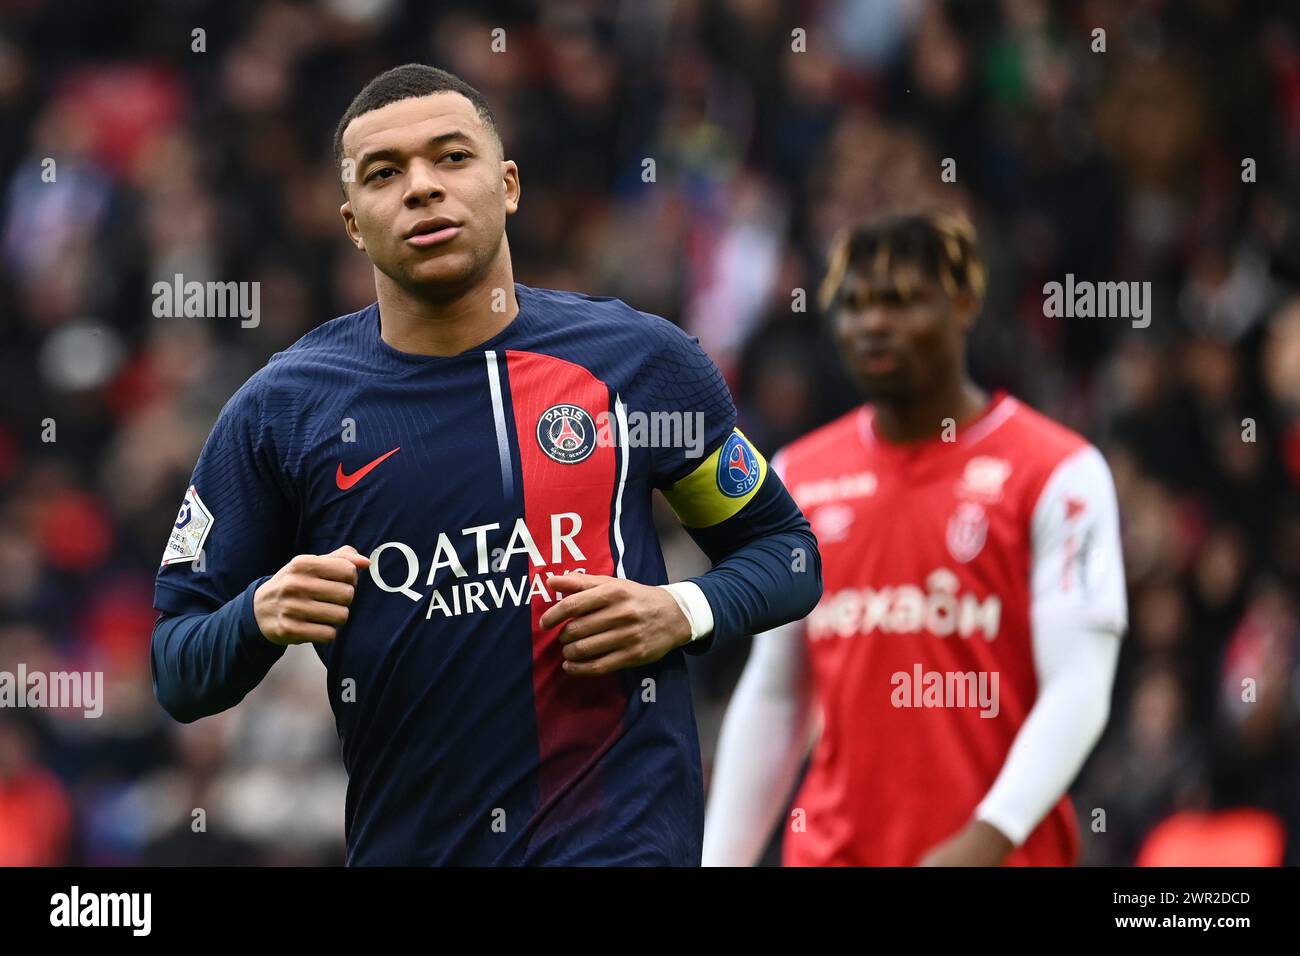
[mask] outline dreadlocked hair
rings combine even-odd
[[[906,300],[925,279],[935,279],[951,299],[967,292],[980,301],[986,289],[985,267],[977,249],[975,230],[969,219],[960,213],[933,210],[892,212],[853,228],[842,229],[833,240],[826,274],[819,291],[819,301],[823,311],[828,313],[837,299],[850,268],[874,276],[889,277]]]

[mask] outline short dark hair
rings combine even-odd
[[[482,93],[454,74],[425,64],[410,63],[387,70],[372,79],[356,96],[340,119],[334,135],[334,153],[336,165],[342,178],[344,131],[351,121],[357,117],[400,100],[447,92],[460,94],[470,102],[500,148],[501,142],[494,116]]]
[[[892,210],[854,228],[842,230],[833,241],[827,273],[822,283],[819,298],[822,309],[829,312],[836,303],[849,268],[865,272],[882,271],[890,275],[897,269],[904,276],[936,281],[951,299],[964,292],[982,300],[986,283],[985,267],[978,251],[976,232],[970,220],[961,212],[941,209]]]

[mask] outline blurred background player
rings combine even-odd
[[[843,358],[870,401],[786,447],[773,461],[814,526],[824,560],[824,597],[807,620],[758,636],[723,724],[706,821],[705,865],[752,865],[785,806],[820,711],[820,733],[782,845],[785,865],[1063,865],[1075,863],[1080,848],[1076,822],[1066,792],[1105,726],[1127,610],[1115,493],[1108,465],[1095,446],[1004,393],[987,394],[966,373],[965,340],[981,308],[986,275],[967,219],[935,212],[891,214],[841,235],[834,248],[821,293]]]

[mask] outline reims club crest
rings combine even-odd
[[[949,520],[946,537],[948,548],[954,559],[962,563],[968,563],[980,553],[987,539],[989,524],[985,510],[980,504],[972,502],[960,502]]]
[[[537,440],[543,451],[553,460],[566,464],[573,464],[586,460],[596,447],[596,430],[593,418],[584,408],[570,404],[558,404],[552,406],[542,413],[537,424]]]

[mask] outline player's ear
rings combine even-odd
[[[340,213],[344,221],[345,229],[349,239],[355,247],[365,252],[364,242],[351,207],[350,200],[344,202],[340,208]]]
[[[520,184],[518,170],[516,163],[510,160],[503,160],[501,164],[501,171],[504,190],[505,207],[508,215],[515,213],[519,207],[520,193]]]

